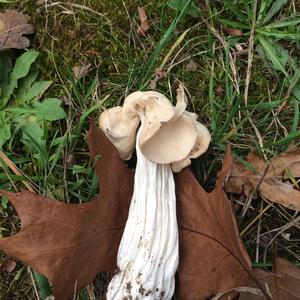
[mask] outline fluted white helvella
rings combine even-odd
[[[137,158],[137,163],[135,171],[134,189],[127,221],[119,247],[117,261],[118,271],[109,284],[107,295],[107,300],[138,299],[172,299],[175,287],[175,275],[179,262],[178,229],[176,215],[176,198],[173,172],[179,172],[191,163],[191,158],[196,158],[206,151],[210,142],[210,135],[206,127],[197,121],[197,115],[186,111],[187,102],[182,84],[177,91],[177,102],[175,107],[164,95],[155,91],[135,92],[126,97],[123,105],[106,110],[100,115],[99,121],[100,127],[118,150],[122,160],[130,159],[135,147]]]

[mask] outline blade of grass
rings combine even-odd
[[[288,1],[289,0],[276,0],[273,4],[272,6],[264,18],[262,23],[265,24],[269,22],[275,15]]]
[[[284,39],[296,41],[300,39],[300,33],[298,32],[291,33],[287,31],[278,31],[272,30],[274,31],[269,31],[258,29],[257,28],[257,32],[265,36],[269,36],[274,37],[278,39]]]
[[[288,78],[290,78],[289,77],[282,62],[278,56],[276,52],[276,49],[269,41],[262,37],[262,35],[258,35],[258,39],[265,52],[267,58],[273,63],[274,67],[275,68],[279,70]]]
[[[298,25],[300,22],[300,18],[291,17],[284,20],[272,23],[265,26],[264,25],[264,29],[268,29],[279,28],[285,27]]]
[[[159,57],[162,51],[170,39],[178,23],[184,15],[186,11],[190,4],[191,0],[188,0],[180,13],[172,22],[160,40],[149,60],[145,67],[145,74],[139,88],[141,90],[145,89],[148,85],[152,76],[153,69],[157,60]]]
[[[39,294],[41,298],[42,299],[46,299],[47,297],[52,295],[52,290],[47,279],[42,275],[36,272],[33,272],[33,275],[36,282],[38,286]]]

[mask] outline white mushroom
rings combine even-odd
[[[176,201],[174,180],[172,171],[178,172],[191,163],[190,159],[197,157],[207,150],[210,140],[210,135],[206,127],[196,121],[197,115],[186,111],[187,101],[181,85],[177,92],[177,103],[175,108],[165,96],[155,91],[139,92],[134,92],[126,98],[122,107],[116,107],[105,111],[100,115],[99,122],[102,129],[118,150],[122,159],[130,159],[136,144],[137,164],[135,173],[134,190],[128,218],[119,248],[117,262],[120,271],[115,275],[109,285],[107,295],[107,300],[136,299],[171,299],[174,292],[175,283],[174,278],[178,265],[178,229],[176,215]]]

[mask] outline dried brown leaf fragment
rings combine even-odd
[[[16,262],[14,260],[8,259],[4,261],[0,266],[0,272],[7,272],[9,273],[13,272],[16,267]]]
[[[90,63],[82,65],[75,65],[72,69],[74,76],[77,80],[81,79],[82,78],[88,74],[91,70],[92,68],[92,64]]]
[[[199,65],[194,61],[195,60],[190,59],[187,64],[185,68],[186,68],[187,71],[189,71],[193,72],[197,70]]]
[[[291,263],[284,259],[280,258],[276,258],[275,263],[276,267],[273,268],[273,272],[267,272],[261,269],[255,269],[254,273],[256,277],[263,286],[265,286],[271,295],[272,299],[277,300],[285,299],[286,300],[295,300],[300,299],[300,269]],[[262,300],[266,297],[246,293],[242,293],[239,300]],[[251,286],[256,286],[252,281],[248,284]]]
[[[229,179],[225,184],[225,191],[227,192],[239,194],[243,193],[248,197],[257,187],[258,193],[270,201],[280,204],[290,209],[296,210],[300,210],[300,194],[299,185],[296,179],[300,177],[300,149],[290,152],[286,152],[279,155],[266,162],[259,156],[256,153],[252,152],[247,156],[246,161],[254,168],[255,172],[247,168],[241,163],[237,161],[234,161]],[[267,172],[260,183],[261,177],[265,169],[267,164],[271,164]],[[260,181],[259,186],[257,186]]]
[[[148,17],[146,11],[147,10],[143,7],[138,7],[138,14],[140,22],[140,25],[138,26],[137,33],[142,36],[144,36],[149,29]]]
[[[232,28],[225,28],[227,27],[223,28],[224,31],[230,35],[237,36],[242,36],[243,34],[243,33],[240,29]]]
[[[30,40],[24,35],[33,34],[35,31],[34,26],[28,23],[28,17],[21,13],[15,10],[8,9],[4,12],[0,14],[0,51],[3,50],[12,48],[17,49],[22,49],[26,48],[30,46]]]

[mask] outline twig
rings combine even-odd
[[[272,204],[271,203],[267,205],[253,220],[241,231],[240,236],[242,237],[255,222],[270,208],[272,207]]]
[[[33,276],[32,271],[30,267],[28,267],[28,270],[30,274],[31,280],[33,284],[34,289],[36,296],[37,300],[40,300],[39,294],[37,289],[36,286],[35,281]]]
[[[242,217],[244,217],[252,201],[253,197],[257,192],[268,171],[270,166],[268,163],[265,167],[261,176],[255,187],[252,191],[247,198],[245,202],[245,204],[243,208]]]
[[[255,262],[258,263],[259,261],[259,248],[260,240],[261,224],[262,218],[260,217],[259,219],[257,231],[256,244],[256,251]],[[260,210],[262,210],[263,206],[263,201],[261,201],[260,206]]]
[[[15,175],[20,176],[24,176],[24,175],[18,168],[6,155],[3,151],[0,151],[0,157],[6,164],[15,174]],[[22,180],[22,182],[28,190],[34,193],[35,193],[35,191],[31,184],[28,181]]]
[[[212,300],[218,300],[222,298],[225,295],[230,292],[236,291],[237,292],[250,293],[254,295],[263,296],[263,294],[261,290],[256,288],[250,287],[236,287],[238,288],[233,288],[222,292],[217,294],[217,295],[212,298]]]

